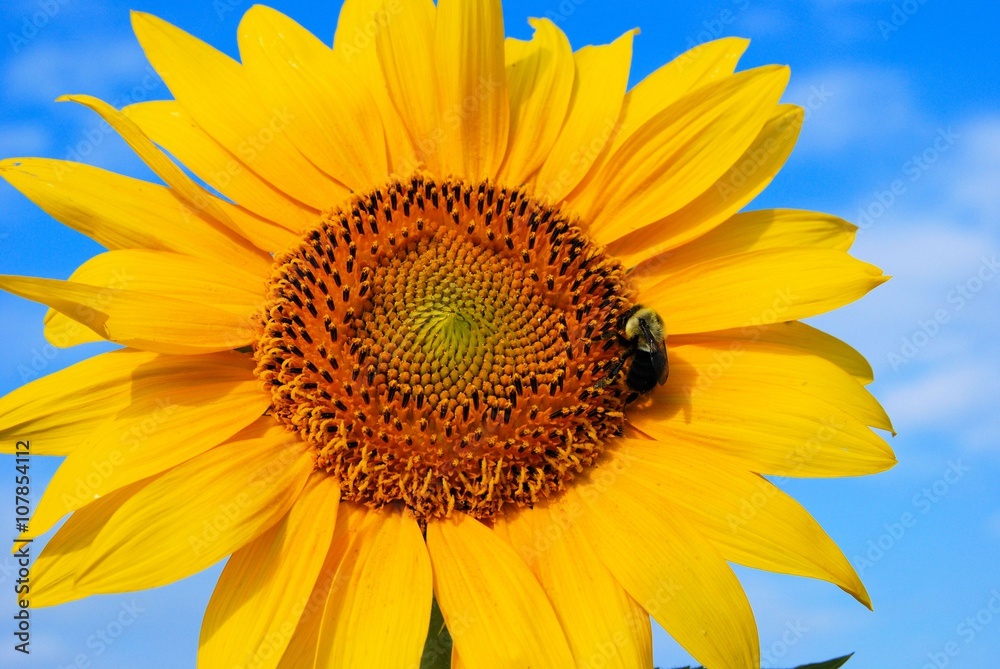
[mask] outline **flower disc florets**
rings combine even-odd
[[[446,515],[455,509],[486,519],[506,504],[531,505],[560,491],[576,474],[594,463],[608,439],[622,430],[628,391],[607,377],[622,346],[614,334],[631,298],[623,267],[594,244],[558,210],[543,205],[517,189],[416,176],[354,198],[348,207],[333,211],[293,249],[277,258],[255,354],[258,376],[271,388],[273,416],[302,436],[316,454],[316,466],[338,478],[344,498],[375,507],[400,501],[421,518]]]

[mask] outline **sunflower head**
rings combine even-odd
[[[108,248],[63,280],[0,275],[0,288],[50,306],[45,335],[62,346],[104,340],[123,346],[21,387],[0,400],[0,444],[30,439],[39,454],[66,456],[32,517],[27,538],[41,535],[70,513],[33,566],[33,606],[164,585],[229,557],[206,615],[199,652],[200,665],[382,669],[419,666],[434,601],[454,640],[452,667],[652,668],[651,615],[704,665],[724,669],[760,665],[754,616],[729,563],[828,580],[868,605],[868,595],[849,561],[806,511],[765,477],[860,475],[891,468],[893,452],[870,428],[892,430],[888,417],[867,390],[872,368],[849,346],[799,321],[854,301],[886,279],[878,269],[847,255],[857,228],[834,216],[792,209],[742,211],[774,177],[791,151],[805,114],[781,101],[789,70],[774,65],[735,72],[747,40],[729,38],[701,45],[628,88],[633,30],[608,44],[574,50],[553,22],[534,19],[532,40],[505,39],[499,0],[346,0],[332,48],[277,11],[254,5],[240,22],[238,62],[155,16],[133,14],[138,39],[175,98],[116,109],[89,96],[67,96],[102,115],[166,185],[144,182],[76,163],[27,158],[0,161],[0,174],[49,213]]]
[[[331,212],[293,248],[277,258],[255,348],[256,372],[272,395],[272,415],[302,436],[317,456],[317,467],[336,477],[345,498],[375,507],[399,501],[421,517],[445,516],[456,510],[489,519],[505,506],[530,506],[553,497],[599,457],[606,442],[623,431],[627,392],[612,375],[624,353],[616,336],[617,324],[630,305],[631,289],[623,265],[588,239],[576,222],[521,190],[415,175],[404,182],[394,181]]]

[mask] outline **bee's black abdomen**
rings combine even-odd
[[[657,385],[660,375],[660,370],[655,367],[653,363],[652,356],[649,352],[638,350],[635,353],[626,378],[626,384],[629,389],[639,393],[646,393],[652,390]]]

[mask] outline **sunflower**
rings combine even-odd
[[[768,184],[793,149],[803,110],[779,101],[790,73],[777,65],[734,72],[748,41],[726,38],[696,47],[627,90],[633,34],[573,52],[561,29],[541,18],[530,41],[505,39],[500,0],[346,0],[332,49],[278,11],[254,5],[239,23],[240,63],[150,14],[133,14],[136,37],[175,98],[116,109],[90,96],[66,96],[100,114],[167,185],[163,186],[64,161],[25,157],[0,162],[2,176],[53,217],[110,249],[82,264],[67,281],[4,275],[0,288],[49,306],[45,336],[62,347],[106,339],[122,346],[14,390],[0,402],[2,443],[31,438],[33,453],[65,456],[22,538],[41,536],[69,514],[32,567],[33,606],[49,606],[96,594],[157,587],[191,575],[229,556],[205,615],[197,660],[202,667],[417,667],[427,638],[448,626],[454,667],[651,667],[651,616],[700,662],[714,669],[759,666],[758,639],[751,607],[729,563],[827,580],[869,606],[868,594],[846,558],[810,515],[764,476],[831,477],[879,472],[894,465],[892,450],[870,427],[892,430],[886,414],[866,389],[872,369],[851,347],[799,321],[851,302],[886,280],[878,269],[848,256],[856,228],[833,216],[798,210],[739,211]]]

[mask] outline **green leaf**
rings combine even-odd
[[[427,638],[421,659],[420,669],[451,669],[452,640],[444,621],[442,614],[435,597],[432,602],[432,609]]]
[[[845,656],[824,662],[802,665],[795,669],[838,669],[847,663],[847,661],[854,655],[852,653]]]
[[[823,662],[801,665],[794,669],[838,669],[846,664],[849,659],[854,655],[852,653],[848,655]],[[678,669],[704,669],[704,667],[692,667],[688,666],[677,668]]]

